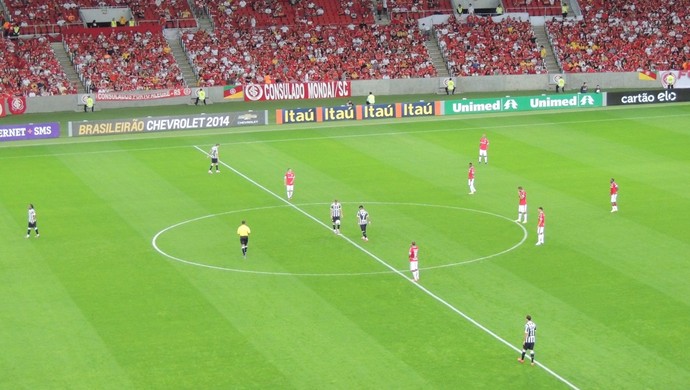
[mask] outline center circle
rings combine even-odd
[[[274,269],[255,269],[256,261],[234,263],[230,265],[214,262],[216,256],[211,255],[214,259],[199,259],[208,255],[208,251],[221,253],[226,250],[228,245],[235,246],[236,236],[225,234],[223,245],[209,241],[209,231],[214,231],[218,228],[228,230],[228,222],[222,220],[240,213],[242,219],[249,215],[267,212],[275,216],[277,209],[296,210],[309,217],[330,231],[330,221],[322,221],[312,216],[318,212],[310,213],[304,210],[319,207],[318,215],[323,214],[323,208],[327,209],[330,203],[308,203],[306,204],[289,204],[251,208],[211,214],[183,221],[167,227],[157,233],[152,239],[152,245],[157,252],[171,260],[190,265],[209,269],[241,273],[286,276],[356,276],[388,274],[396,271],[388,270],[368,272],[359,270],[330,272],[326,270],[302,270],[296,271],[282,270],[282,264]],[[454,245],[451,233],[439,247],[450,246],[457,251],[466,253],[454,254],[442,254],[445,258],[436,263],[427,262],[420,269],[427,270],[465,265],[494,258],[510,252],[524,243],[527,237],[527,231],[524,226],[507,217],[491,212],[454,206],[413,203],[379,202],[365,202],[376,223],[369,229],[375,232],[382,226],[389,226],[401,230],[401,234],[405,233],[405,214],[423,213],[425,217],[433,217],[433,211],[442,211],[440,218],[448,219],[453,217],[453,212],[470,213],[470,219],[488,217],[508,226],[515,227],[522,231],[522,237],[510,246],[489,254],[476,253],[477,249]],[[343,236],[333,236],[325,231],[323,237],[344,239],[339,243],[348,243],[370,256],[381,257],[371,254],[371,244],[361,245],[352,239],[357,233],[353,229]],[[177,244],[182,241],[203,246],[197,251],[192,247],[193,253],[174,254],[163,249],[166,240]],[[472,232],[483,227],[492,232],[496,232],[496,226],[484,223],[472,225]],[[347,208],[354,209],[358,203],[350,202],[340,202]],[[321,248],[305,247],[305,249],[318,253]],[[198,229],[197,224],[205,224],[203,229]],[[399,209],[412,208],[404,213]],[[405,271],[404,267],[396,267],[401,271]],[[253,242],[250,238],[250,253]],[[462,259],[451,259],[457,255]],[[349,219],[345,214],[344,221]],[[434,239],[442,241],[440,237]]]

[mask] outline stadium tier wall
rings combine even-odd
[[[457,94],[465,92],[500,92],[540,90],[554,90],[554,74],[543,75],[489,76],[457,78]],[[364,99],[371,91],[377,96],[392,95],[431,94],[442,92],[443,78],[431,78],[429,79],[368,80],[352,81],[352,95],[355,99],[359,97]],[[568,74],[564,75],[567,81],[566,90],[577,91],[582,83],[587,82],[591,89],[600,84],[602,90],[617,89],[652,89],[661,87],[661,82],[640,80],[637,71],[627,73],[600,73]],[[79,111],[84,109],[79,95],[60,96],[38,97],[27,98],[27,113],[67,111]],[[173,105],[193,104],[193,95],[163,99],[120,101],[96,101],[96,109]],[[210,104],[232,101],[224,98],[223,87],[205,88]]]

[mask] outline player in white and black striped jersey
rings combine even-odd
[[[208,155],[211,160],[211,164],[209,168],[209,174],[213,174],[212,170],[215,165],[215,169],[216,173],[219,173],[219,167],[218,163],[219,159],[219,144],[215,144],[210,150]]]
[[[28,209],[28,225],[26,238],[29,238],[31,230],[34,229],[35,233],[36,233],[36,237],[40,237],[39,232],[37,225],[37,215],[35,210],[33,204],[29,204]]]
[[[370,222],[369,216],[368,212],[364,209],[363,205],[359,205],[358,211],[357,215],[358,221],[362,234],[362,240],[367,241],[368,241],[367,230],[367,226]]]
[[[342,212],[342,206],[340,202],[336,198],[330,206],[330,213],[331,219],[333,226],[333,230],[335,234],[340,234],[340,228]]]
[[[527,350],[530,350],[531,365],[535,366],[535,356],[534,347],[536,340],[536,324],[532,320],[531,316],[527,314],[526,318],[526,322],[524,330],[524,334],[523,347],[521,357],[517,359],[521,363],[523,363]]]

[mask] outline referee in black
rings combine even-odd
[[[533,367],[535,364],[535,356],[534,347],[536,340],[536,324],[532,321],[532,317],[527,314],[524,334],[523,347],[521,357],[517,360],[523,364],[527,350],[531,351],[530,352],[531,364]]]

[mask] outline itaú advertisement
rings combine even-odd
[[[303,123],[311,123],[337,121],[379,119],[442,115],[441,106],[441,102],[427,102],[422,101],[410,103],[398,103],[350,106],[302,108],[294,109],[276,109],[276,124]]]
[[[339,98],[351,96],[351,83],[348,81],[332,81],[330,82],[283,83],[257,84],[248,84],[244,86],[244,97],[245,101],[263,101],[286,100],[318,99],[327,98]]]

